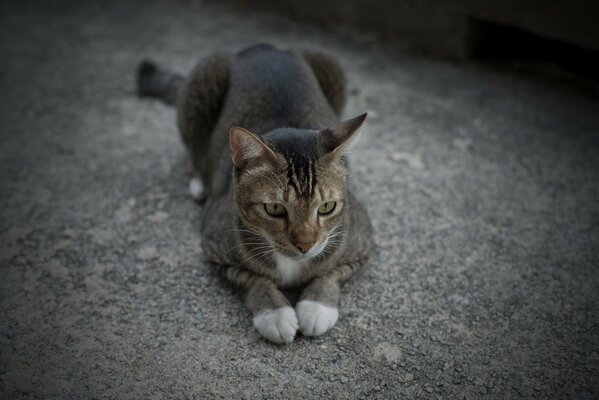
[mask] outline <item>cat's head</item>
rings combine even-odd
[[[273,130],[260,137],[242,128],[234,127],[230,129],[230,142],[235,170],[235,185],[236,201],[240,217],[245,226],[265,239],[279,254],[296,259],[307,259],[321,254],[328,245],[333,246],[342,233],[340,227],[346,200],[346,190],[347,164],[344,156],[350,144],[356,137],[366,118],[364,114],[324,130],[311,130],[287,128]]]

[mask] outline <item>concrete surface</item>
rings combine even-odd
[[[1,22],[0,188],[0,399],[141,398],[340,398],[558,398],[591,399],[599,397],[599,185],[599,102],[551,82],[529,81],[475,67],[422,60],[356,42],[289,21],[219,6],[164,1],[63,3],[57,2],[2,2]],[[260,40],[280,44],[318,44],[335,52],[348,70],[352,93],[346,115],[371,111],[369,130],[353,154],[354,188],[370,209],[380,247],[363,274],[345,287],[339,323],[330,334],[313,340],[300,338],[287,347],[271,345],[259,337],[238,298],[202,260],[198,223],[201,210],[187,195],[184,152],[177,135],[174,112],[157,102],[135,98],[132,74],[139,59],[147,56],[187,72],[198,58],[216,49],[237,49]]]

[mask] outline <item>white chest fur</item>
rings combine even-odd
[[[305,276],[306,272],[304,268],[306,261],[297,261],[276,253],[275,256],[276,267],[278,278],[278,282],[281,286],[286,287],[301,283],[305,280]]]

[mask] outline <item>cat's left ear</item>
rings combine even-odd
[[[232,153],[232,159],[234,164],[237,169],[243,169],[250,163],[268,159],[272,160],[276,157],[271,149],[261,140],[259,136],[254,134],[243,128],[235,126],[229,130],[229,140]]]
[[[327,161],[335,159],[343,155],[358,136],[367,116],[367,112],[363,114],[340,123],[335,127],[326,129],[318,133],[318,149],[320,157]]]

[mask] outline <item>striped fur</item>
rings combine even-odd
[[[289,343],[298,328],[307,336],[319,335],[330,329],[337,321],[340,287],[366,259],[372,246],[371,227],[367,213],[347,188],[348,165],[344,157],[348,147],[358,133],[365,119],[364,115],[339,123],[338,119],[345,101],[345,78],[338,62],[322,51],[305,49],[282,51],[268,45],[257,45],[235,54],[215,54],[201,61],[184,82],[176,75],[153,66],[154,72],[141,68],[142,95],[149,95],[177,104],[179,128],[191,160],[193,178],[203,183],[202,243],[206,257],[219,266],[225,278],[239,287],[259,333],[275,343]],[[280,289],[304,286],[296,311]],[[288,213],[274,218],[266,212],[265,204],[274,202],[284,205]],[[320,215],[317,211],[321,203],[335,201],[337,205],[329,215]]]

